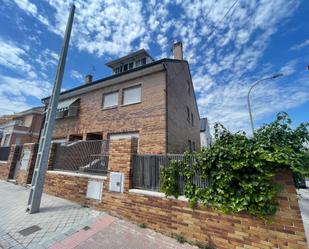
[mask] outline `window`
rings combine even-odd
[[[146,58],[142,58],[144,59],[141,59],[141,64],[144,65],[146,64]]]
[[[122,103],[123,105],[127,105],[141,102],[141,85],[133,87],[131,87],[123,90],[123,99]]]
[[[193,127],[194,125],[194,117],[192,111],[191,113],[191,123]]]
[[[129,66],[129,70],[132,69],[133,69],[134,63],[132,62],[128,64]]]
[[[107,108],[117,106],[118,104],[118,92],[114,92],[112,93],[104,94],[103,97],[103,108]]]
[[[135,63],[136,68],[137,67],[141,66],[141,60],[137,60]]]
[[[187,119],[190,123],[190,111],[188,105],[187,108]]]
[[[123,68],[124,68],[124,71],[127,71],[128,69],[128,64],[125,64]]]
[[[191,140],[188,140],[188,147],[189,151],[192,151],[192,144]]]
[[[190,96],[191,90],[190,82],[188,79],[187,82],[187,91]]]
[[[9,146],[10,138],[10,134],[6,134],[4,138],[3,146],[5,146],[3,147]]]
[[[109,134],[109,139],[111,140],[124,139],[133,138],[137,138],[138,140],[139,136],[139,133],[137,132],[132,132],[127,133],[113,133]]]

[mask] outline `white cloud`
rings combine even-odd
[[[309,46],[309,39],[299,44],[297,44],[291,47],[290,50],[299,50],[308,46]]]
[[[11,40],[6,39],[6,40],[0,37],[0,65],[2,69],[0,73],[0,115],[6,114],[22,110],[31,107],[27,101],[29,97],[35,98],[38,100],[50,94],[51,90],[51,85],[48,81],[48,76],[43,71],[47,71],[49,65],[54,65],[53,52],[47,49],[43,51],[35,56],[31,53],[32,49],[29,45],[13,43]],[[37,62],[37,67],[33,66]]]
[[[83,75],[77,71],[76,70],[72,70],[70,74],[73,79],[80,81],[83,79]]]
[[[32,68],[31,65],[24,60],[23,57],[26,53],[26,49],[17,46],[17,45],[10,41],[5,41],[2,39],[0,39],[0,64],[4,67],[9,68],[18,72],[22,73],[26,73],[27,76],[33,78],[37,77],[37,75]]]
[[[30,108],[31,106],[26,99],[29,97],[34,97],[38,99],[38,100],[44,97],[49,95],[51,91],[50,85],[48,82],[40,80],[35,80],[22,78],[18,78],[0,75],[0,115],[8,114]]]
[[[300,104],[308,99],[305,89],[296,70],[298,62],[293,60],[275,67],[268,64],[260,65],[261,59],[264,55],[273,35],[277,32],[278,28],[293,15],[300,4],[300,0],[270,0],[252,1],[240,0],[235,7],[223,21],[222,18],[231,6],[232,2],[224,0],[212,0],[208,1],[194,0],[182,0],[160,1],[153,0],[146,2],[134,0],[128,1],[75,0],[76,10],[72,36],[72,44],[80,50],[105,58],[118,57],[139,48],[148,48],[155,44],[159,49],[158,54],[165,56],[170,55],[170,51],[173,41],[182,41],[184,45],[184,57],[190,62],[195,88],[198,92],[198,100],[201,116],[206,115],[212,122],[219,121],[226,125],[233,130],[242,129],[246,130],[249,126],[246,102],[246,95],[251,83],[258,78],[276,71],[283,71],[286,76],[293,75],[299,84],[288,84],[290,79],[282,80],[285,84],[266,84],[267,87],[260,86],[254,93],[254,106],[255,120],[259,119],[272,112]],[[20,1],[15,0],[19,7],[46,25],[50,31],[63,36],[69,12],[69,1],[55,0],[47,0],[55,15],[50,15],[48,20],[43,18],[43,11],[36,5],[26,0]],[[308,40],[294,46],[290,50],[297,50],[309,45]],[[24,49],[15,52],[19,59],[22,55]],[[41,58],[37,58],[37,63],[45,65]],[[169,11],[176,6],[177,13]],[[50,55],[57,59],[57,54],[48,53]],[[74,78],[73,70],[70,75]],[[80,78],[76,73],[75,78]],[[211,33],[215,27],[215,32]]]

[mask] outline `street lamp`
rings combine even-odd
[[[249,114],[251,126],[252,132],[253,135],[254,133],[254,127],[252,115],[250,100],[250,94],[253,88],[257,85],[263,81],[274,79],[280,77],[284,76],[283,75],[282,73],[278,73],[278,74],[273,75],[269,77],[263,78],[255,82],[250,88],[248,92],[247,98]]]

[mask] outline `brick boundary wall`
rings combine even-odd
[[[0,180],[6,180],[8,179],[8,175],[9,173],[10,167],[8,163],[9,162],[3,162],[5,161],[1,162],[0,163]]]
[[[68,199],[97,209],[106,211],[112,215],[128,219],[138,224],[145,223],[148,227],[156,230],[168,235],[175,234],[180,234],[192,242],[207,242],[217,248],[223,249],[232,248],[254,248],[258,249],[262,248],[303,249],[307,248],[306,238],[300,212],[296,191],[294,186],[291,172],[287,171],[281,172],[275,179],[275,181],[285,186],[284,190],[280,193],[278,200],[279,204],[277,212],[272,223],[265,222],[260,219],[244,214],[223,214],[210,208],[201,206],[194,209],[189,208],[187,202],[170,198],[150,196],[146,194],[140,194],[129,192],[128,189],[130,186],[132,152],[135,148],[134,141],[128,140],[116,140],[111,142],[110,156],[113,158],[110,167],[113,171],[123,172],[127,174],[124,193],[116,193],[108,192],[109,176],[104,181],[103,193],[101,202],[86,199],[87,182],[92,176],[84,177],[65,174],[47,173],[44,192]]]
[[[21,160],[22,158],[23,152],[26,150],[30,150],[30,154],[28,164],[26,169],[25,170],[21,169],[18,170],[16,177],[16,183],[24,186],[31,183],[32,177],[36,159],[38,148],[38,144],[32,143],[27,143],[23,145],[23,149],[21,153]]]

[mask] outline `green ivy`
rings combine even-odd
[[[274,183],[273,178],[281,169],[291,169],[294,174],[294,179],[300,179],[309,175],[309,154],[308,150],[309,134],[308,130],[309,124],[305,123],[301,124],[295,129],[291,129],[291,120],[286,113],[279,113],[275,121],[262,127],[256,131],[253,137],[249,137],[243,132],[238,132],[234,134],[230,132],[220,124],[215,124],[215,143],[209,148],[205,148],[196,153],[185,153],[183,161],[173,161],[169,168],[162,168],[161,175],[161,191],[168,196],[179,197],[179,191],[177,188],[177,178],[181,175],[184,179],[185,185],[184,194],[189,200],[191,208],[199,202],[213,207],[227,213],[246,212],[252,215],[260,217],[265,217],[275,213],[277,204],[277,195],[283,187]],[[198,187],[189,180],[197,171],[202,179],[209,179],[209,187],[203,189]]]

